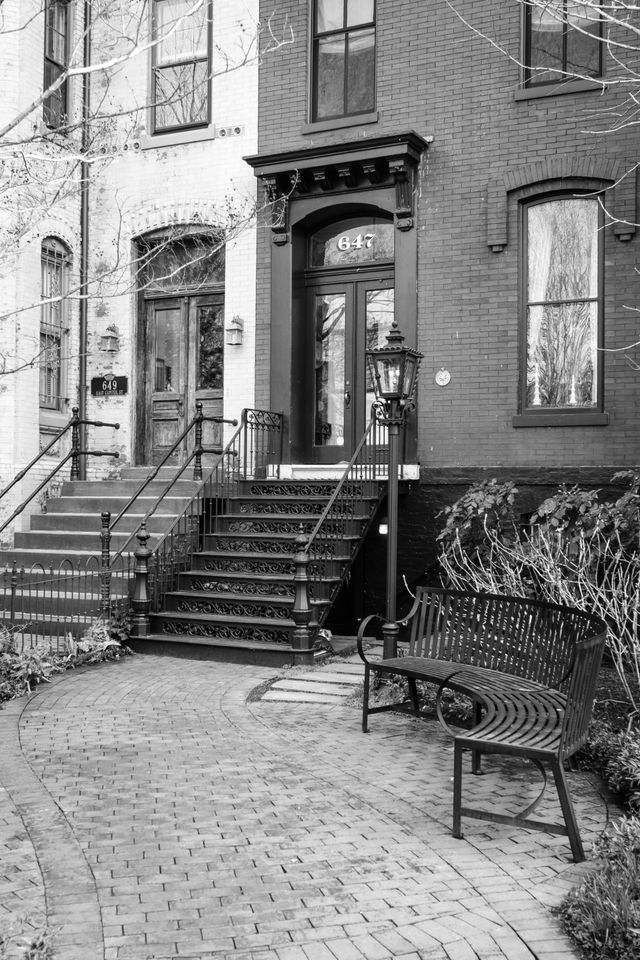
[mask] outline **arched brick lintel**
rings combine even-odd
[[[636,194],[637,164],[631,161],[627,164],[622,160],[603,157],[555,156],[508,168],[501,177],[490,181],[487,186],[487,244],[495,252],[500,252],[508,243],[508,195],[514,191],[528,186],[541,185],[549,181],[570,180],[599,180],[613,188],[611,199],[605,203],[610,220],[614,222],[614,233],[622,240],[630,240],[636,230],[637,214]]]

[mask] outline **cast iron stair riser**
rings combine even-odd
[[[179,589],[168,592],[162,611],[151,616],[151,637],[135,641],[135,646],[157,651],[164,645],[177,644],[190,652],[198,645],[210,645],[212,658],[228,659],[231,644],[235,644],[235,657],[258,663],[290,663],[292,658],[293,608],[296,541],[301,529],[308,534],[314,527],[334,489],[331,483],[285,482],[270,481],[247,484],[249,491],[226,501],[227,512],[217,517],[216,532],[204,537],[205,549],[193,557],[191,570],[179,575]],[[332,524],[336,538],[325,543],[325,558],[313,558],[309,566],[311,602],[316,622],[320,621],[338,590],[344,573],[359,548],[379,501],[378,485],[369,485],[368,513],[362,509],[362,484],[354,485],[359,512],[347,503],[339,520]]]

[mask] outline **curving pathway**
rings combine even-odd
[[[587,867],[572,864],[566,839],[469,820],[463,842],[450,836],[452,750],[438,725],[386,714],[372,718],[370,735],[360,733],[358,710],[340,697],[325,703],[246,701],[251,691],[276,675],[271,669],[139,655],[131,660],[65,675],[27,700],[15,701],[0,713],[0,853],[0,924],[28,914],[33,924],[45,914],[55,933],[56,960],[387,960],[572,960],[575,956],[550,910]],[[529,770],[517,762],[488,761],[486,776],[466,779],[466,785],[485,803],[516,808],[529,800],[535,784]],[[583,774],[570,775],[584,839],[588,844],[605,826],[607,809],[596,784]],[[545,815],[559,815],[549,800]]]

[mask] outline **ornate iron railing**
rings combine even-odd
[[[245,408],[242,413],[240,424],[202,481],[200,487],[166,533],[150,549],[146,546],[148,538],[144,519],[136,536],[145,538],[141,548],[149,554],[143,559],[148,568],[149,597],[151,610],[159,610],[165,595],[177,587],[179,574],[189,569],[193,555],[201,549],[206,535],[215,533],[215,520],[226,501],[236,492],[243,481],[268,477],[279,478],[282,458],[282,413]]]
[[[56,435],[31,461],[28,465],[16,475],[0,494],[0,501],[25,477],[71,428],[72,433],[71,442],[71,449],[47,475],[42,481],[18,506],[12,513],[0,526],[0,533],[10,525],[24,510],[28,505],[50,482],[68,461],[71,460],[70,481],[78,480],[80,476],[80,466],[82,458],[88,456],[111,456],[117,459],[120,455],[116,452],[104,451],[81,450],[80,441],[80,425],[87,425],[101,427],[113,427],[116,431],[120,427],[119,423],[114,423],[81,419],[79,415],[79,407],[73,407],[71,419]]]
[[[329,601],[320,608],[317,625],[322,625],[345,578],[364,535],[373,518],[372,506],[378,502],[383,492],[381,480],[386,479],[388,472],[388,450],[386,444],[386,431],[373,416],[354,453],[320,517],[304,544],[300,543],[301,551],[306,557],[310,592],[314,598]]]

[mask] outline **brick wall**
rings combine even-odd
[[[597,115],[619,99],[617,89],[518,100],[520,25],[518,5],[464,0],[455,6],[468,25],[445,3],[416,4],[403,0],[381,0],[377,5],[377,123],[319,132],[306,133],[308,74],[308,3],[288,0],[278,4],[276,23],[290,22],[295,42],[264,61],[261,68],[259,152],[263,153],[343,142],[409,130],[433,139],[420,171],[416,228],[418,232],[418,344],[425,356],[419,383],[419,456],[424,468],[565,465],[571,467],[640,463],[640,375],[617,353],[605,355],[605,408],[611,420],[607,427],[513,427],[512,418],[518,411],[518,194],[509,190],[511,173],[528,167],[530,178],[548,171],[589,176],[592,169],[625,169],[625,161],[634,156],[633,131],[596,136]],[[605,227],[605,307],[606,347],[619,347],[637,340],[637,314],[628,308],[637,305],[637,237],[627,244],[616,239],[612,227]],[[505,215],[488,187],[500,181],[507,219],[506,247],[494,253],[487,244],[487,222]],[[259,338],[268,341],[268,286],[259,289]],[[267,394],[267,353],[256,371],[259,392]],[[447,387],[436,386],[434,376],[443,366],[452,374]],[[269,256],[269,238],[266,230],[260,240],[259,262]],[[495,39],[507,53],[502,53],[469,27]]]

